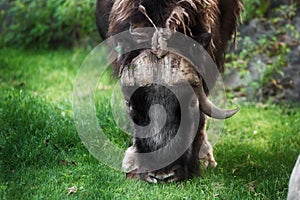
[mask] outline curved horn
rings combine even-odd
[[[217,119],[224,119],[232,117],[235,114],[241,109],[238,108],[230,110],[224,110],[219,108],[212,103],[210,102],[205,93],[202,85],[200,85],[199,96],[198,95],[199,100],[199,104],[201,111],[210,117]]]

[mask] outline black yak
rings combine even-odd
[[[207,159],[212,166],[216,165],[212,152],[212,148],[205,133],[206,115],[215,118],[224,119],[230,117],[236,113],[238,109],[226,111],[218,108],[211,103],[207,97],[217,77],[210,77],[210,85],[193,67],[189,60],[174,53],[167,51],[164,47],[177,31],[198,42],[208,53],[215,63],[220,72],[224,72],[224,60],[228,41],[235,37],[239,18],[243,7],[240,0],[114,0],[97,0],[96,19],[99,32],[103,39],[128,30],[137,39],[129,42],[137,45],[143,42],[143,35],[150,35],[151,48],[143,48],[122,54],[114,64],[114,71],[121,79],[121,85],[128,112],[133,122],[134,131],[133,144],[126,152],[123,162],[123,166],[127,172],[127,177],[136,178],[155,183],[159,181],[168,182],[183,180],[199,174],[199,159]],[[154,123],[157,128],[160,121],[164,121],[163,127],[158,130],[146,129],[149,124]],[[157,76],[156,71],[159,71],[162,85],[147,78]],[[175,74],[173,68],[182,71],[188,84]],[[163,163],[167,159],[178,152],[178,156],[174,161]],[[118,47],[125,48],[129,41],[122,41]],[[154,32],[142,30],[147,27],[154,27]],[[178,45],[184,46],[185,40],[178,40]],[[179,147],[189,145],[185,150]],[[150,153],[164,149],[158,153]],[[160,69],[155,68],[160,65]],[[165,115],[160,112],[165,111]],[[176,137],[177,133],[181,137]],[[145,154],[149,154],[145,159]]]

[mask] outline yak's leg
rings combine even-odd
[[[137,178],[137,176],[136,172],[138,168],[137,166],[136,155],[137,150],[136,149],[133,145],[126,150],[124,158],[122,164],[122,168],[126,173],[126,177],[129,178]]]
[[[213,148],[211,144],[208,140],[208,138],[206,132],[206,118],[205,116],[205,121],[204,128],[200,130],[201,133],[199,134],[203,135],[203,142],[198,155],[200,160],[203,160],[206,167],[208,166],[212,167],[216,167],[217,166],[217,162],[215,160],[213,153]]]
[[[198,160],[202,160],[205,162],[206,166],[216,167],[217,164],[214,158],[213,154],[213,150],[212,146],[208,140],[208,138],[206,132],[206,123],[207,119],[206,115],[203,114],[200,108],[200,112],[201,114],[199,128],[198,133],[201,137],[201,148],[195,148],[199,151],[197,152],[198,158],[197,156]],[[197,93],[198,99],[200,102],[201,100],[201,96],[204,95],[199,92],[204,90],[202,88],[200,89],[195,90],[196,95]],[[200,87],[202,87],[201,85]]]

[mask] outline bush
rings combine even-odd
[[[243,13],[243,18],[246,22],[254,18],[260,18],[264,16],[268,10],[268,9],[270,5],[270,0],[243,0],[243,2],[245,9]]]
[[[0,45],[12,46],[21,46],[25,47],[32,46],[46,47],[59,46],[70,46],[85,38],[91,38],[93,42],[99,40],[99,38],[96,27],[94,13],[96,0],[41,0],[37,1],[29,0],[11,0],[9,1],[0,1]],[[250,19],[264,17],[271,7],[281,5],[284,0],[242,0],[245,7],[243,14],[244,21],[249,21]]]
[[[2,20],[0,31],[2,30],[0,41],[3,45],[29,47],[27,46],[50,47],[59,45],[68,46],[72,45],[87,36],[91,36],[96,38],[97,31],[95,23],[94,11],[95,9],[95,0],[45,0],[41,1],[23,0],[14,0],[4,3],[0,3],[1,14],[0,23]]]
[[[274,17],[275,12],[281,11],[282,12],[290,12],[290,11],[285,9],[292,8],[298,9],[300,5],[300,0],[242,0],[242,1],[244,5],[245,9],[243,13],[243,18],[245,22],[247,22],[255,18],[259,18],[268,17],[266,18]]]

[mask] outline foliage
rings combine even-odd
[[[246,23],[255,18],[260,18],[267,17],[270,15],[274,14],[275,12],[279,12],[284,15],[285,15],[286,18],[289,18],[295,15],[296,9],[298,6],[299,8],[299,3],[291,3],[294,1],[290,1],[288,5],[286,1],[280,0],[242,0],[244,7],[243,18]]]
[[[41,47],[70,46],[87,36],[92,36],[97,34],[94,16],[95,0],[46,0],[42,1],[20,0],[13,0],[6,3],[2,3],[2,8],[7,8],[1,10],[1,16],[0,21],[3,21],[2,26],[3,33],[0,42],[5,45],[22,46],[36,46]]]
[[[257,44],[254,44],[249,37],[243,38],[243,46],[248,46],[239,53],[230,53],[226,55],[228,69],[229,70],[225,72],[227,76],[230,71],[235,70],[239,74],[240,79],[244,79],[250,72],[250,67],[255,61],[255,65],[256,70],[258,70],[260,74],[258,80],[252,80],[249,85],[242,85],[246,88],[239,88],[240,92],[245,93],[246,90],[257,91],[252,94],[248,94],[248,100],[253,100],[257,98],[261,98],[260,93],[262,89],[266,87],[270,82],[275,81],[276,74],[284,75],[282,71],[283,67],[287,66],[287,56],[290,51],[290,47],[286,44],[280,41],[274,36],[263,35],[259,40]],[[262,63],[261,60],[255,60],[260,56],[266,56],[268,59],[268,61]]]
[[[259,18],[263,17],[266,13],[270,5],[270,0],[243,0],[244,7],[245,9],[243,13],[243,18],[246,22],[254,18]]]
[[[43,47],[70,46],[83,40],[90,42],[100,40],[96,28],[94,14],[96,0],[45,0],[41,1],[19,0],[12,0],[10,1],[4,1],[0,2],[0,30],[1,34],[0,39],[0,44],[8,46],[20,46],[24,47],[33,46]],[[264,17],[270,8],[272,1],[268,0],[242,0],[246,10],[243,13],[243,19],[246,22],[254,18]],[[282,12],[286,12],[288,7],[284,5],[280,8]]]
[[[287,66],[287,59],[288,55],[295,44],[300,38],[300,36],[295,27],[291,22],[291,19],[296,15],[296,4],[290,5],[283,5],[273,10],[277,13],[274,17],[266,19],[255,19],[257,26],[261,26],[264,28],[258,28],[257,35],[245,36],[238,36],[239,46],[240,47],[239,51],[234,51],[226,55],[228,69],[230,69],[224,73],[230,74],[234,69],[237,72],[240,79],[245,79],[246,76],[249,76],[251,65],[256,64],[254,66],[259,73],[259,78],[250,82],[248,86],[243,84],[244,88],[239,88],[240,92],[245,96],[246,90],[256,91],[252,94],[248,94],[248,100],[253,100],[258,98],[262,101],[262,91],[272,83],[277,84],[277,79],[278,75],[283,76],[283,68]],[[261,58],[268,59],[262,62],[261,62]],[[230,94],[228,95],[234,96],[234,94]]]

